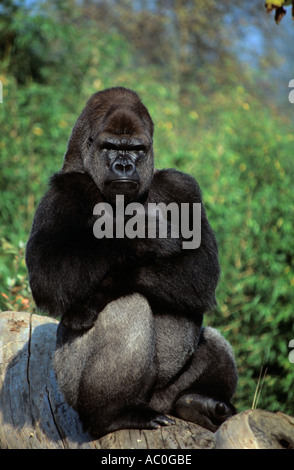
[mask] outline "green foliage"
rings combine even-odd
[[[27,273],[24,254],[25,254],[25,247],[24,243],[20,241],[18,245],[9,243],[3,237],[0,241],[1,254],[0,261],[1,270],[0,275],[0,287],[2,291],[0,293],[0,310],[12,310],[17,311],[26,310],[35,313],[36,309],[28,284]]]
[[[293,136],[284,124],[273,114],[267,116],[259,102],[247,95],[241,87],[232,93],[229,113],[221,112],[218,133],[212,136],[211,172],[207,178],[214,181],[204,196],[207,200],[210,217],[219,242],[222,271],[222,278],[218,290],[219,310],[212,320],[212,324],[218,325],[233,345],[237,354],[240,376],[240,382],[238,394],[239,406],[246,408],[262,366],[269,366],[259,406],[275,411],[283,407],[293,414],[293,388],[294,370],[288,359],[288,343],[294,336],[294,327],[292,306],[294,302],[294,250],[293,241],[294,197],[291,185],[293,174],[291,159],[291,148],[293,144]],[[203,148],[203,159],[208,157]],[[224,328],[224,317],[228,322]],[[273,396],[278,396],[279,400],[273,400]]]
[[[194,175],[200,185],[209,219],[218,238],[222,275],[217,293],[219,308],[206,316],[206,324],[218,327],[234,347],[240,376],[236,405],[239,410],[250,408],[261,367],[269,366],[257,407],[294,414],[294,365],[288,360],[288,343],[294,336],[293,307],[294,303],[294,255],[293,232],[294,206],[292,153],[294,139],[291,125],[273,105],[268,105],[261,93],[251,92],[257,82],[250,70],[239,74],[240,64],[226,55],[221,79],[215,57],[196,71],[200,80],[188,79],[182,88],[171,72],[176,70],[175,63],[167,64],[163,74],[151,63],[147,65],[136,59],[136,47],[114,28],[98,28],[91,16],[77,14],[78,10],[66,8],[73,2],[54,2],[56,10],[37,11],[30,15],[15,2],[6,2],[7,8],[14,4],[13,11],[0,14],[1,24],[5,24],[0,37],[0,51],[2,58],[0,73],[4,94],[0,110],[1,139],[0,144],[1,188],[0,229],[0,309],[36,311],[30,294],[24,258],[24,249],[35,209],[46,187],[49,176],[60,168],[70,130],[89,95],[97,90],[117,85],[133,88],[141,95],[155,122],[155,149],[157,168],[174,167]],[[184,15],[182,19],[183,37],[190,20]]]

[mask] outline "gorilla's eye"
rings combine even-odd
[[[112,143],[106,142],[104,142],[101,147],[102,150],[119,150],[119,147],[116,145]]]
[[[88,140],[88,146],[90,147],[92,144],[94,140],[91,136],[90,136]]]
[[[137,152],[146,152],[146,147],[143,145],[135,145],[137,146],[133,146],[131,149]]]

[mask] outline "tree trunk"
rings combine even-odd
[[[83,432],[77,413],[67,405],[57,385],[51,362],[55,347],[55,339],[58,322],[48,317],[18,312],[2,312],[0,318],[0,448],[21,449],[87,448],[106,449],[175,449],[224,448],[294,448],[294,418],[281,414],[275,414],[260,410],[250,410],[235,416],[221,426],[215,434],[195,424],[176,419],[176,424],[156,430],[122,430],[109,434],[98,440],[94,440],[87,433]]]

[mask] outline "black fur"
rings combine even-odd
[[[94,94],[74,127],[62,170],[51,178],[49,189],[37,209],[27,247],[26,258],[33,295],[38,307],[54,316],[61,316],[55,358],[55,370],[60,385],[69,403],[77,409],[86,428],[98,437],[116,429],[132,427],[153,428],[173,422],[163,414],[172,413],[197,422],[213,430],[234,411],[230,401],[237,383],[236,367],[230,347],[216,331],[202,326],[202,315],[216,304],[215,291],[219,276],[219,267],[216,241],[202,205],[201,222],[201,246],[196,249],[182,250],[182,238],[96,239],[93,234],[93,225],[97,217],[92,215],[95,204],[106,201],[113,204],[115,195],[123,193],[127,201],[138,201],[145,205],[149,203],[189,203],[202,202],[198,183],[190,176],[172,169],[153,171],[153,124],[148,112],[135,93],[121,87]],[[127,170],[128,182],[121,182],[125,176]]]

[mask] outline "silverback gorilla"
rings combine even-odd
[[[31,288],[37,306],[51,315],[62,317],[58,329],[54,365],[57,380],[66,400],[78,413],[85,429],[97,437],[122,428],[152,429],[175,423],[166,413],[197,423],[213,431],[236,411],[230,402],[237,383],[237,372],[231,347],[215,329],[202,326],[203,314],[215,305],[215,291],[219,276],[219,267],[216,240],[201,204],[201,243],[197,249],[182,249],[183,237],[112,237],[96,238],[93,233],[93,226],[99,217],[92,212],[96,204],[106,202],[113,206],[117,195],[124,195],[124,203],[138,202],[145,207],[151,203],[175,203],[179,206],[201,202],[201,193],[198,184],[191,176],[172,169],[154,170],[153,153],[153,123],[148,111],[134,91],[119,87],[95,93],[89,100],[77,121],[70,137],[62,169],[51,178],[49,189],[36,211],[26,253]],[[171,221],[167,217],[168,235],[171,231]]]

